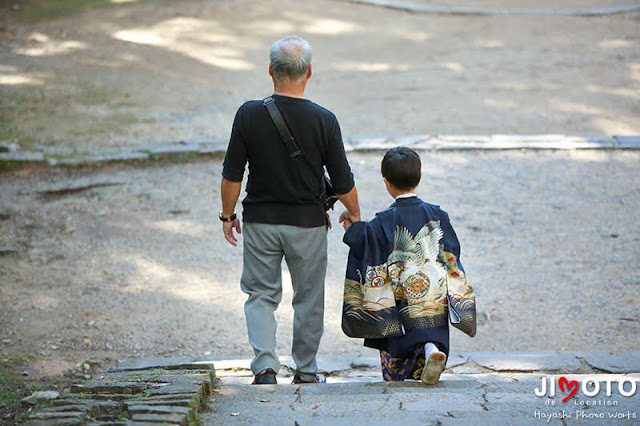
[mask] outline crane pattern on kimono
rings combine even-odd
[[[384,264],[367,267],[363,288],[365,308],[372,310],[395,306],[395,299],[407,299],[407,304],[402,308],[403,314],[412,317],[419,317],[427,315],[442,314],[446,312],[446,275],[443,249],[441,242],[443,234],[438,221],[431,221],[423,226],[414,238],[406,228],[398,226],[395,231],[393,249]],[[391,288],[383,288],[384,284],[390,284]]]

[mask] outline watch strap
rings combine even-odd
[[[223,216],[223,212],[221,210],[219,214],[219,218],[222,222],[226,222],[229,223],[234,221],[237,217],[236,213],[235,212],[229,217],[228,218]]]

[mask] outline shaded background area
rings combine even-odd
[[[337,113],[346,137],[425,134],[491,134],[495,133],[604,135],[640,133],[640,47],[640,12],[594,17],[497,15],[493,16],[457,16],[411,13],[339,0],[254,2],[248,0],[188,1],[97,0],[46,2],[77,7],[104,6],[69,16],[38,20],[42,15],[63,13],[43,8],[41,1],[11,1],[1,9],[0,40],[0,106],[2,113],[0,140],[25,148],[58,147],[53,153],[85,152],[98,145],[117,146],[146,144],[152,142],[227,138],[236,108],[246,100],[269,95],[268,49],[272,40],[293,32],[307,38],[314,48],[314,73],[306,95]],[[541,1],[516,2],[505,0],[488,2],[441,2],[443,6],[511,8],[557,8],[557,2]],[[622,0],[602,1],[563,1],[563,8],[583,9],[628,4]]]

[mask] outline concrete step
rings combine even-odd
[[[567,381],[581,383],[587,380],[598,380],[604,385],[598,396],[586,397],[579,389],[572,399],[562,402],[569,392],[561,392],[557,389],[554,397],[536,395],[535,390],[540,388],[543,377],[538,374],[516,374],[483,373],[479,374],[443,374],[438,384],[429,387],[417,381],[385,382],[379,380],[334,382],[300,385],[283,384],[254,386],[225,383],[225,378],[215,387],[209,411],[202,413],[200,417],[205,425],[224,424],[300,425],[331,424],[341,425],[365,424],[382,425],[401,424],[405,425],[448,424],[528,424],[547,421],[551,424],[578,424],[590,420],[597,424],[628,424],[640,421],[640,397],[636,394],[630,397],[621,395],[614,380],[611,395],[607,397],[604,384],[613,379],[612,375],[566,375]],[[640,382],[640,375],[634,374],[632,379]],[[625,393],[632,388],[627,382]],[[622,416],[613,420],[608,416]]]
[[[212,361],[216,369],[216,382],[208,410],[199,415],[204,424],[314,425],[319,424],[343,425],[364,424],[382,425],[469,424],[478,425],[547,423],[552,424],[640,424],[640,351],[617,351],[565,352],[545,351],[541,352],[487,352],[452,355],[439,383],[431,387],[417,381],[383,382],[377,355],[339,356],[325,355],[318,358],[319,370],[327,375],[327,384],[291,385],[290,358],[281,359],[283,366],[277,375],[278,385],[251,386],[250,359],[221,359]],[[574,389],[576,393],[567,398]]]
[[[249,358],[173,358],[133,359],[120,361],[119,366],[84,384],[74,386],[48,407],[32,414],[26,423],[35,425],[86,424],[98,425],[168,423],[185,425],[199,422],[205,425],[232,424],[289,425],[344,424],[402,425],[449,424],[532,424],[536,423],[565,424],[640,424],[640,350],[624,351],[554,352],[482,352],[451,355],[447,362],[447,368],[436,385],[428,386],[419,381],[387,382],[382,380],[378,356],[374,354],[360,355],[319,355],[318,369],[327,376],[327,384],[292,385],[291,359],[283,357],[277,385],[251,386],[253,378]]]

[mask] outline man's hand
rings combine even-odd
[[[221,183],[221,188],[222,210],[223,216],[228,218],[232,216],[228,213],[233,213],[241,190],[242,182],[229,181],[223,177]],[[240,220],[236,217],[232,222],[227,222],[223,223],[223,233],[228,242],[234,246],[237,246],[237,239],[234,233],[234,227],[239,235],[241,232]],[[229,215],[224,215],[225,213]]]
[[[223,223],[223,232],[225,237],[228,242],[234,246],[237,246],[238,241],[234,233],[234,229],[239,234],[241,234],[241,229],[240,220],[237,218],[231,222],[227,222]]]

